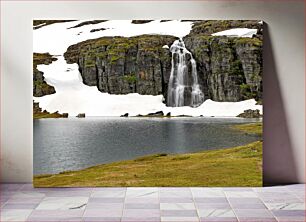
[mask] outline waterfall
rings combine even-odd
[[[174,42],[170,48],[170,52],[172,53],[172,65],[168,88],[167,106],[177,107],[182,106],[187,106],[196,107],[202,104],[204,100],[204,95],[198,82],[198,78],[196,66],[196,62],[193,58],[192,54],[187,50],[184,43],[182,39],[179,39],[174,41]]]

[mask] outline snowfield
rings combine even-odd
[[[190,33],[192,22],[180,22],[179,20],[175,20],[166,22],[160,22],[160,20],[151,21],[151,22],[143,24],[133,24],[131,20],[113,20],[91,25],[87,25],[76,28],[70,28],[76,25],[87,20],[80,20],[78,21],[68,22],[51,24],[35,30],[33,32],[33,51],[39,53],[48,52],[53,55],[63,55],[63,54],[69,46],[89,39],[93,39],[105,36],[119,36],[130,37],[145,34],[174,35],[172,36],[182,37]],[[93,29],[99,29],[101,28],[107,29],[102,31],[90,32]]]
[[[225,30],[220,32],[214,33],[213,32],[212,36],[219,36],[236,37],[246,37],[251,38],[257,33],[257,29],[241,28],[235,28],[233,29]]]
[[[119,116],[126,113],[133,116],[140,114],[145,115],[152,112],[161,111],[165,113],[171,112],[171,115],[175,116],[179,115],[232,117],[236,116],[247,109],[259,109],[262,114],[262,105],[257,105],[254,99],[238,102],[215,102],[211,100],[207,100],[200,106],[196,108],[186,107],[167,107],[163,102],[163,96],[140,95],[136,93],[124,95],[113,95],[106,93],[102,93],[94,86],[88,86],[82,83],[82,78],[78,70],[78,64],[67,64],[63,56],[64,53],[69,46],[79,42],[104,36],[122,36],[129,37],[144,34],[151,34],[170,35],[182,37],[188,34],[191,30],[192,22],[181,22],[177,20],[165,22],[158,20],[143,24],[132,24],[130,20],[115,20],[92,25],[88,25],[77,28],[67,29],[83,22],[79,21],[52,24],[33,31],[33,38],[34,52],[41,53],[49,52],[51,55],[55,55],[59,59],[48,65],[38,65],[38,70],[44,72],[44,76],[47,83],[55,87],[56,93],[51,95],[47,95],[42,97],[34,97],[34,101],[39,103],[41,108],[51,112],[69,113],[70,116],[75,116],[80,113],[86,113],[87,116]],[[89,30],[106,28],[106,30],[91,33]]]

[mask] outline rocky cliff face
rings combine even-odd
[[[262,25],[259,21],[239,20],[225,20],[221,21],[197,21],[195,22],[189,35],[184,38],[185,45],[192,53],[197,63],[199,77],[204,90],[205,98],[209,98],[215,101],[239,101],[252,98],[260,101],[262,98]],[[226,37],[220,36],[211,36],[211,34],[233,28],[249,28],[258,30],[257,35],[252,38]]]
[[[256,21],[196,21],[189,35],[183,39],[188,50],[192,53],[197,65],[197,70],[200,84],[206,99],[211,99],[215,101],[238,101],[246,99],[254,98],[258,100],[262,100],[262,34],[261,25]],[[172,36],[154,35],[144,35],[130,38],[120,37],[104,37],[86,41],[70,46],[64,56],[68,63],[78,63],[84,84],[91,86],[97,86],[101,92],[107,92],[113,94],[120,94],[135,93],[153,95],[163,94],[166,99],[168,83],[171,71],[171,54],[167,48],[163,48],[164,44],[170,47],[176,38]],[[212,36],[210,34],[232,28],[237,28],[239,27],[256,28],[259,30],[257,35],[252,38],[247,38]]]
[[[103,37],[98,39],[85,41],[69,47],[64,55],[68,63],[78,63],[84,84],[91,86],[97,86],[101,92],[107,92],[113,94],[119,94],[136,93],[150,95],[154,95],[165,94],[171,70],[171,54],[168,49],[163,48],[164,44],[170,46],[175,39],[173,36],[146,35],[129,38],[119,37]]]
[[[52,62],[57,60],[57,59],[52,57],[49,53],[34,53],[33,56],[33,96],[35,97],[39,97],[55,93],[55,90],[53,86],[48,85],[44,79],[43,72],[42,72],[37,69],[37,65],[42,64],[43,64],[47,65],[52,63]]]
[[[254,98],[261,101],[262,95],[262,44],[261,40],[255,37],[253,38],[235,38],[206,36],[200,35],[198,36],[189,36],[184,39],[186,46],[192,53],[197,62],[197,67],[199,75],[199,80],[203,86],[205,98],[209,98],[215,101],[239,101],[252,98]]]

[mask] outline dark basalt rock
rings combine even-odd
[[[92,33],[93,32],[102,31],[106,30],[106,28],[101,28],[97,29],[93,29],[89,31]]]
[[[66,22],[77,21],[75,20],[33,20],[33,27],[34,25],[33,29],[35,29],[33,30],[41,28],[42,27],[56,23],[61,23]]]
[[[190,115],[179,115],[176,117],[193,117]]]
[[[199,77],[199,81],[206,99],[211,99],[215,101],[227,101],[234,102],[254,98],[257,100],[262,100],[262,41],[258,38],[231,38],[219,36],[210,36],[197,35],[193,36],[187,36],[184,40],[186,46],[192,53],[197,63],[197,69]]]
[[[104,37],[92,40],[88,40],[69,47],[64,55],[67,63],[77,63],[83,79],[83,83],[90,86],[97,86],[98,90],[112,94],[119,94],[138,93],[144,95],[155,95],[166,94],[171,70],[171,53],[163,48],[164,45],[171,45],[176,38],[172,36],[156,35],[144,35],[129,38],[121,37]]]
[[[164,115],[163,111],[158,111],[154,113],[150,113],[146,115],[148,116],[156,117],[160,117],[164,116]]]
[[[247,109],[249,110],[244,110],[244,112],[238,115],[237,116],[237,117],[246,118],[259,118],[263,116],[260,114],[260,110],[256,109],[256,110]]]
[[[55,93],[55,88],[52,86],[47,84],[44,78],[43,73],[37,69],[37,65],[43,64],[48,65],[57,60],[57,58],[55,58],[51,55],[48,53],[34,53],[33,56],[33,96],[36,97],[41,97],[47,95],[49,95]]]
[[[132,20],[132,23],[135,24],[143,24],[148,23],[154,20]]]
[[[129,113],[126,113],[120,116],[121,117],[128,117],[129,115]]]
[[[86,25],[97,24],[108,21],[109,20],[92,20],[88,21],[82,22],[72,27],[67,28],[67,29],[78,28]]]
[[[85,113],[80,113],[75,117],[81,118],[85,118]]]
[[[171,117],[171,112],[168,112],[166,115],[166,117]]]
[[[68,118],[69,114],[67,113],[63,113],[62,116],[64,118]]]
[[[198,81],[206,99],[211,99],[215,101],[229,101],[234,102],[254,98],[258,101],[262,101],[262,25],[255,21],[227,20],[229,21],[194,21],[192,31],[183,39],[187,48],[192,54],[197,64]],[[171,64],[172,56],[169,49],[163,48],[164,44],[170,46],[177,38],[173,36],[161,35],[143,35],[128,38],[126,37],[105,37],[89,40],[70,46],[64,55],[67,63],[78,63],[84,84],[91,86],[95,86],[102,92],[106,92],[112,94],[120,94],[137,93],[145,95],[163,95],[166,104],[169,78],[171,71]],[[211,36],[211,34],[216,32],[238,27],[256,28],[259,30],[257,35],[252,38],[247,38],[216,36]],[[191,91],[186,90],[187,95]]]

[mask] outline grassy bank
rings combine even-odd
[[[39,187],[57,187],[100,186],[262,186],[262,142],[258,141],[246,145],[233,148],[205,151],[197,153],[172,155],[160,154],[142,157],[134,160],[122,161],[109,164],[100,165],[77,171],[66,172],[54,175],[43,175],[34,177],[34,186]]]
[[[242,146],[224,149],[206,151],[194,153],[170,155],[164,154],[157,154],[138,158],[134,160],[121,161],[108,164],[104,164],[77,171],[64,172],[59,174],[51,175],[42,175],[34,177],[34,186],[39,187],[62,187],[95,186],[262,186],[262,141],[258,141]],[[252,123],[248,124],[241,124],[233,126],[234,129],[242,131],[246,133],[262,135],[262,123]]]
[[[239,130],[246,133],[251,134],[257,134],[261,136],[262,136],[263,132],[262,122],[258,122],[258,123],[241,124],[235,125],[233,127],[233,129]]]
[[[33,119],[49,118],[63,118],[63,115],[58,113],[45,113],[41,112],[43,113],[34,113],[33,115]]]

